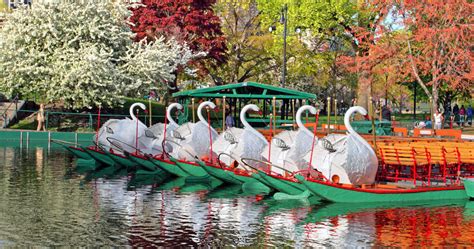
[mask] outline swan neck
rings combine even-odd
[[[356,112],[356,109],[354,108],[350,108],[346,113],[344,117],[344,124],[348,132],[348,133],[352,134],[356,134],[358,135],[352,127],[350,123],[350,118],[352,114]]]
[[[308,110],[308,111],[312,109],[312,107],[310,106],[304,106],[300,108],[299,108],[296,114],[296,122],[299,128],[300,129],[311,136],[315,135],[305,126],[304,125],[301,120],[301,117],[304,112]]]
[[[202,109],[206,106],[208,105],[204,102],[205,103],[202,103],[198,106],[197,111],[198,118],[199,120],[207,125],[208,125],[208,124],[207,120],[203,117],[202,113]]]
[[[134,108],[139,105],[136,103],[135,103],[131,105],[129,111],[130,117],[131,115],[132,120],[136,120],[137,119],[133,112]]]
[[[178,126],[178,125],[173,118],[171,114],[171,111],[175,108],[177,108],[179,104],[178,103],[174,103],[170,105],[169,106],[167,109],[166,115],[170,125],[177,126]]]
[[[247,121],[245,116],[247,112],[251,107],[252,106],[246,106],[243,108],[242,109],[240,113],[240,119],[244,127],[248,128],[253,129],[253,128]]]
[[[245,129],[249,130],[251,132],[261,139],[265,141],[266,141],[265,137],[248,123],[246,119],[245,114],[249,111],[247,110],[254,109],[252,110],[257,111],[259,110],[257,106],[253,105],[248,105],[243,108],[242,109],[240,113],[240,119]]]
[[[368,142],[357,133],[352,127],[350,123],[350,119],[351,115],[357,111],[357,107],[351,107],[346,113],[344,117],[344,123],[349,134],[350,134],[353,136],[362,143],[374,153],[372,148]]]

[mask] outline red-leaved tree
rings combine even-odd
[[[132,31],[136,33],[136,41],[144,39],[152,40],[162,35],[166,37],[171,37],[180,42],[184,42],[195,52],[206,52],[206,56],[191,62],[198,66],[200,75],[204,75],[208,73],[208,68],[216,66],[226,61],[226,46],[225,38],[221,29],[219,17],[214,14],[212,7],[216,2],[216,0],[142,0],[143,6],[133,9],[133,14],[130,20],[133,24]],[[177,81],[172,82],[168,82],[171,92],[177,91]]]
[[[358,46],[365,48],[365,53],[360,53],[355,56],[344,56],[339,59],[351,71],[371,76],[382,73],[394,75],[398,82],[415,80],[422,88],[428,97],[432,98],[432,108],[437,110],[439,102],[439,91],[441,87],[463,91],[473,90],[474,84],[474,70],[472,61],[474,57],[474,31],[473,22],[474,4],[466,0],[441,0],[427,1],[405,0],[373,0],[367,2],[377,6],[384,6],[385,10],[391,10],[385,14],[399,27],[395,30],[389,29],[387,24],[379,23],[378,27],[365,28],[360,26],[351,28],[357,31]],[[377,29],[375,33],[369,32]]]

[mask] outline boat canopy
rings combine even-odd
[[[182,91],[173,94],[172,96],[176,98],[178,102],[186,106],[195,101],[206,100],[215,101],[219,105],[224,98],[227,105],[233,112],[238,124],[237,115],[242,106],[247,104],[252,100],[256,100],[257,104],[263,108],[263,118],[255,119],[249,119],[249,122],[257,122],[266,123],[269,121],[267,114],[272,110],[274,105],[278,108],[279,120],[274,120],[276,126],[285,123],[291,124],[295,121],[291,118],[295,111],[297,105],[300,106],[311,101],[316,101],[316,95],[314,94],[276,86],[254,82],[242,82],[218,86]],[[189,120],[189,113],[185,107],[185,113],[178,118],[180,124]]]
[[[309,93],[275,86],[253,82],[244,82],[240,83],[236,83],[219,86],[204,88],[182,91],[173,94],[173,97],[179,98],[223,98],[224,96],[227,98],[252,99],[273,99],[274,97],[278,100],[285,99],[296,99],[300,100],[307,99],[316,99],[316,95]]]

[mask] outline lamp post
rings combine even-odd
[[[284,25],[283,40],[283,65],[282,74],[281,87],[283,88],[285,87],[286,79],[286,55],[287,35],[287,15],[288,11],[287,4],[285,4],[281,12],[280,23]]]
[[[288,34],[287,29],[288,9],[287,4],[285,4],[282,8],[281,10],[279,22],[284,25],[283,36],[283,61],[282,72],[281,85],[282,89],[285,85],[286,81],[286,63],[287,59],[286,56],[287,36]],[[276,30],[276,27],[273,25],[269,27],[269,31],[272,32]],[[296,31],[298,34],[301,30],[299,27]]]

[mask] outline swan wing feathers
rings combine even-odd
[[[217,137],[217,133],[212,127],[211,130],[211,138],[210,140],[209,129],[208,125],[202,122],[198,122],[193,128],[191,135],[191,139],[188,144],[191,146],[196,153],[196,156],[200,157],[204,155],[209,153],[210,149],[210,143],[212,139],[213,142]]]
[[[158,123],[146,129],[149,131],[150,131],[157,137],[163,134],[164,130],[164,124],[160,123]],[[167,128],[168,130],[168,127]]]
[[[336,152],[331,152],[326,149],[323,144],[322,139],[318,140],[313,150],[313,155],[311,161],[311,166],[321,172],[322,172],[325,177],[330,178],[329,174],[331,166],[331,162],[335,160],[341,160],[340,156],[345,154],[345,140],[346,135],[336,134],[331,134],[324,137],[325,140],[332,144],[333,148],[336,147]],[[304,156],[304,160],[309,163],[311,156],[311,150]],[[344,159],[345,161],[345,157],[341,157]]]
[[[268,161],[268,152],[271,147],[270,155],[270,162],[275,165],[285,168],[292,171],[294,170],[294,162],[288,158],[289,153],[293,150],[294,145],[297,132],[293,131],[282,131],[275,136],[272,140],[271,146],[267,144],[264,149],[261,155],[264,159]],[[275,167],[273,170],[274,172],[282,174],[285,172]],[[280,146],[276,145],[276,141],[280,142]]]
[[[295,136],[294,141],[288,154],[288,159],[295,162],[299,162],[303,161],[305,165],[306,168],[308,163],[308,161],[304,160],[304,156],[310,152],[311,150],[312,145],[313,141],[313,137],[301,130],[297,132]]]
[[[233,127],[228,129],[224,132],[219,135],[213,143],[213,153],[214,153],[216,157],[221,153],[225,153],[230,154],[234,156],[239,153],[235,150],[237,149],[239,140],[242,135],[243,131],[243,129]],[[222,155],[221,160],[228,165],[230,164],[233,159],[229,158],[229,156],[223,156]],[[231,135],[232,139],[227,138]]]
[[[239,145],[237,150],[241,150],[242,152],[240,157],[253,159],[260,160],[264,160],[262,153],[264,149],[268,144],[267,140],[260,134],[256,134],[257,132],[253,130],[245,128],[243,134],[242,132],[242,137],[239,141]],[[261,166],[255,164],[259,164],[255,162],[249,162],[252,163],[256,163],[252,166]]]
[[[145,133],[146,126],[140,122],[136,123],[138,122],[128,119],[122,119],[117,123],[116,127],[117,131],[116,132],[114,128],[114,133],[111,137],[117,140],[118,143],[124,144],[123,149],[129,152],[133,152],[135,151],[134,147],[137,139],[137,134],[139,138],[141,136]]]
[[[176,139],[178,143],[182,143],[185,142],[186,138],[190,139],[191,134],[194,126],[195,126],[195,123],[188,122],[184,124],[175,129],[172,133],[172,137]]]
[[[357,185],[364,184],[372,184],[375,180],[376,175],[378,167],[378,160],[373,149],[363,142],[359,140],[361,138],[351,135],[347,135],[347,142],[346,146],[347,148],[345,169],[352,183]]]
[[[110,149],[110,143],[107,139],[107,138],[115,133],[114,130],[117,130],[117,125],[120,120],[116,119],[110,119],[103,124],[94,138],[94,141],[96,141],[106,149]]]

